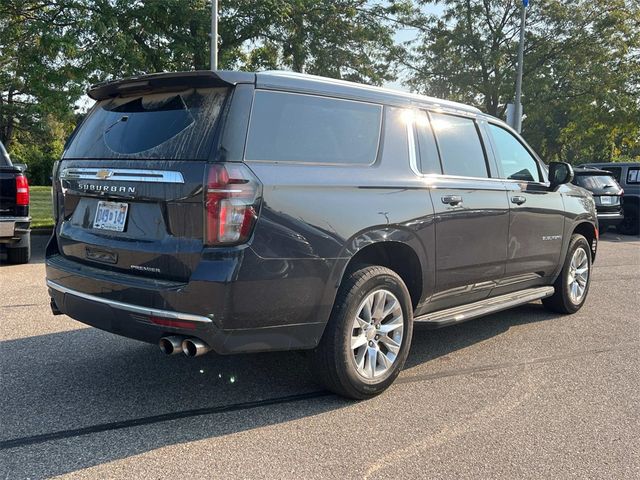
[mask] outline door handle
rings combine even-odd
[[[458,205],[459,204],[463,201],[462,197],[454,195],[446,195],[448,196],[443,196],[441,199],[443,204],[448,204],[454,206]]]
[[[520,205],[524,204],[526,201],[526,197],[522,196],[513,196],[512,198],[511,196],[511,201],[513,204]]]

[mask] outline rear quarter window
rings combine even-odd
[[[364,165],[373,163],[377,155],[381,127],[382,107],[378,105],[355,101],[291,93],[263,91],[256,91],[254,100],[245,155],[247,161],[263,161],[331,164],[357,164]]]
[[[627,183],[630,184],[640,184],[640,169],[638,168],[629,168],[627,175]]]

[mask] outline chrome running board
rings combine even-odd
[[[438,328],[464,322],[468,320],[504,310],[523,304],[550,296],[554,294],[554,286],[546,286],[527,289],[483,300],[466,305],[447,309],[429,313],[414,318],[414,322],[433,328]]]

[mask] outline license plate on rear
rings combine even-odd
[[[15,222],[4,222],[0,221],[0,237],[14,237]]]
[[[611,196],[601,196],[600,199],[601,204],[606,205],[610,205],[614,203],[613,201],[613,197]]]
[[[115,202],[99,201],[93,225],[93,229],[98,229],[121,232],[124,230],[128,211],[128,203]]]

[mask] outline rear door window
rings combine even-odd
[[[517,138],[508,131],[494,124],[489,124],[489,129],[493,138],[499,163],[501,166],[503,177],[510,180],[536,182],[540,182],[540,174],[537,161],[533,157]]]
[[[638,168],[629,168],[627,176],[627,183],[630,184],[639,184],[640,182],[640,169]]]
[[[438,143],[444,174],[449,175],[485,178],[489,177],[484,151],[476,124],[473,119],[438,113],[431,113],[432,126]]]
[[[246,160],[261,161],[342,164],[372,164],[376,159],[380,135],[382,112],[382,107],[378,105],[354,101],[301,94],[266,91],[257,91],[255,95],[245,156]]]
[[[420,161],[419,162],[419,169],[422,174],[441,174],[442,172],[437,145],[432,127],[426,112],[420,112],[419,119],[415,123],[417,141]]]
[[[118,158],[163,159],[172,160],[207,159],[210,151],[214,130],[229,90],[225,88],[198,88],[179,91],[127,96],[100,101],[92,109],[74,137],[64,154],[63,158],[106,159]]]

